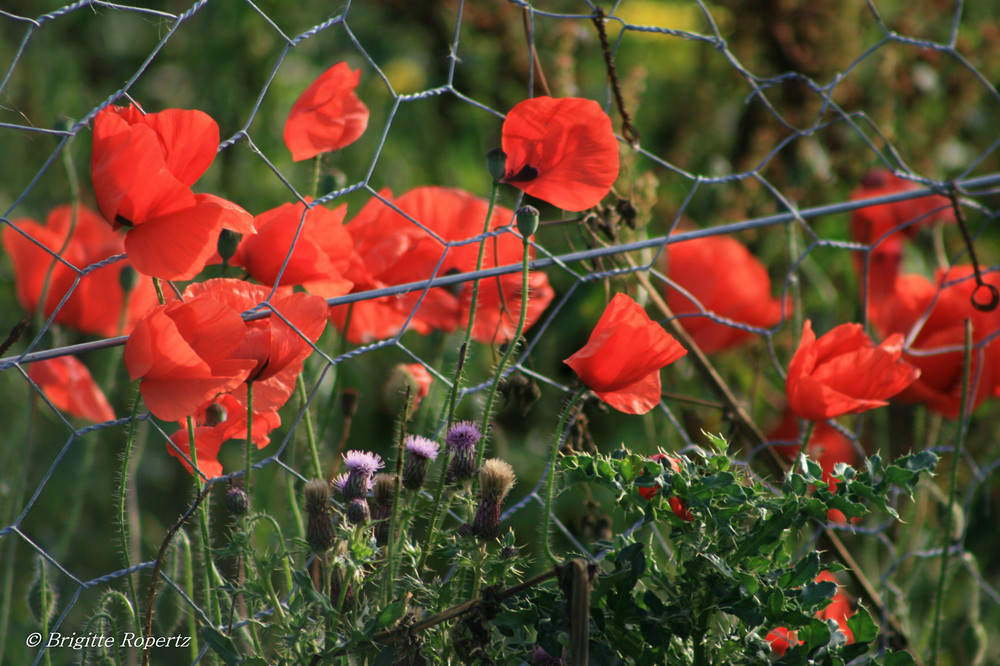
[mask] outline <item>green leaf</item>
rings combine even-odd
[[[837,584],[831,581],[822,581],[805,584],[799,594],[799,598],[804,608],[808,609],[819,605],[831,599],[836,592],[837,588]]]
[[[847,625],[853,634],[856,642],[861,643],[866,643],[875,640],[878,634],[878,628],[867,611],[864,607],[859,606],[857,610],[847,621]]]
[[[380,611],[377,616],[376,623],[378,628],[384,628],[389,626],[398,620],[404,614],[406,606],[405,600],[401,600],[391,604]]]
[[[884,662],[884,666],[915,666],[916,662],[910,653],[906,652],[895,652],[887,655]]]
[[[231,666],[235,665],[239,665],[243,663],[243,658],[237,649],[231,638],[212,627],[206,625],[202,627],[201,632],[202,636],[216,654],[227,664]]]

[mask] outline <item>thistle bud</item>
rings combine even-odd
[[[501,503],[515,483],[516,477],[510,465],[502,460],[494,458],[484,461],[479,473],[480,487],[480,500],[476,515],[473,522],[473,531],[480,540],[488,541],[496,539],[500,533],[500,523]]]
[[[368,523],[371,518],[371,513],[369,505],[366,499],[362,498],[357,498],[350,501],[346,509],[346,517],[349,523],[356,525],[362,525]]]
[[[506,174],[506,164],[507,156],[502,149],[496,148],[489,151],[486,157],[488,171],[494,183],[502,181]]]
[[[306,540],[313,552],[320,554],[324,553],[333,546],[335,536],[330,513],[330,485],[323,479],[313,479],[306,483],[304,490],[305,508],[307,515]]]
[[[435,442],[422,436],[408,435],[405,440],[405,448],[408,454],[403,470],[402,485],[410,490],[419,490],[425,482],[428,461],[436,460],[440,446]]]
[[[381,473],[374,476],[373,498],[370,504],[374,535],[378,545],[383,546],[387,544],[388,540],[396,480],[396,475]]]
[[[217,250],[224,264],[228,265],[229,261],[235,253],[242,237],[240,233],[227,229],[223,229],[220,233],[217,245]]]
[[[522,237],[526,239],[535,234],[538,228],[540,215],[539,211],[535,208],[531,206],[523,206],[516,211],[515,216],[517,228]]]
[[[233,485],[227,491],[225,498],[225,504],[228,511],[233,517],[240,517],[246,515],[250,509],[250,499],[248,495],[242,487]]]

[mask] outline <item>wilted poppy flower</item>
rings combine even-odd
[[[141,280],[129,295],[126,318],[122,322],[122,311],[126,306],[126,295],[122,287],[122,270],[132,270],[127,260],[115,262],[82,274],[70,266],[83,270],[94,264],[124,252],[123,239],[112,231],[100,216],[83,206],[61,205],[51,211],[44,225],[26,218],[14,220],[2,230],[3,243],[13,263],[18,301],[27,312],[36,313],[45,288],[45,302],[42,313],[46,318],[53,313],[68,291],[73,291],[56,313],[54,320],[83,332],[94,333],[109,337],[128,332],[137,317],[156,304],[155,294],[150,283]],[[54,257],[58,253],[62,261]]]
[[[903,339],[902,335],[895,334],[876,346],[859,324],[841,324],[817,340],[812,330],[811,321],[806,319],[800,344],[789,365],[785,385],[789,406],[799,417],[813,421],[820,421],[846,414],[860,413],[887,404],[886,400],[910,385],[920,374],[919,370],[901,359]]]
[[[668,500],[669,505],[676,516],[681,519],[689,522],[694,520],[694,516],[686,506],[683,501],[676,497],[670,497]],[[650,456],[650,460],[661,462],[664,466],[668,465],[675,472],[680,472],[681,468],[678,459],[666,454],[658,453]],[[655,486],[641,487],[637,490],[643,498],[650,500],[659,493],[659,487]]]
[[[506,156],[506,169],[503,181],[521,189],[527,194],[565,210],[580,211],[593,207],[609,192],[619,173],[618,144],[613,132],[610,119],[597,102],[589,99],[537,97],[522,101],[509,111],[502,126],[502,149]]]
[[[822,470],[821,480],[828,484],[828,489],[834,493],[839,482],[832,475],[835,465],[842,462],[853,467],[857,464],[857,454],[851,440],[835,428],[824,421],[816,422],[805,451],[807,456],[818,463]],[[798,421],[793,412],[786,411],[780,423],[768,435],[769,439],[776,440],[790,441],[799,439],[800,433]],[[794,460],[801,448],[799,444],[775,445],[775,450],[788,461]],[[846,522],[846,518],[842,511],[830,508],[827,512],[827,518],[833,522],[842,523]]]
[[[749,326],[764,328],[778,324],[782,317],[782,301],[771,296],[771,283],[766,268],[739,242],[727,236],[712,236],[666,245],[666,273],[668,278],[688,292],[689,296],[667,285],[663,286],[668,305],[676,315],[709,313]],[[752,332],[717,322],[706,316],[680,317],[681,324],[705,353],[712,353],[740,344],[752,336]]]
[[[628,295],[619,293],[614,296],[597,323],[586,345],[564,361],[597,396],[617,410],[630,414],[644,414],[660,402],[661,386],[659,370],[687,353],[685,349],[659,325],[653,322],[642,308]]]
[[[368,125],[369,111],[354,92],[360,78],[360,70],[353,72],[344,61],[334,65],[321,75],[301,94],[290,111],[284,130],[284,140],[295,161],[305,160],[322,153],[340,149],[352,143],[362,135]]]
[[[231,264],[244,267],[255,280],[268,285],[274,284],[283,265],[280,284],[286,286],[301,285],[311,293],[330,298],[346,294],[353,284],[342,276],[349,266],[354,252],[352,238],[342,223],[347,210],[345,204],[332,211],[322,206],[315,206],[306,210],[306,205],[300,202],[285,204],[255,217],[256,234],[243,239],[231,260]],[[284,265],[290,251],[292,257]]]
[[[1000,346],[992,336],[1000,329],[1000,310],[985,312],[973,307],[971,299],[976,288],[973,268],[966,264],[937,272],[934,283],[919,275],[911,274],[899,276],[891,296],[873,310],[872,321],[882,335],[902,334],[910,340],[904,359],[921,370],[920,378],[898,396],[901,401],[923,403],[930,409],[949,418],[957,418],[960,413],[961,386],[964,368],[965,319],[971,319],[974,346],[971,358],[970,379],[977,382],[971,401],[972,409],[976,409],[991,395],[1000,393]],[[983,275],[984,282],[1000,288],[1000,273],[992,272]]]
[[[87,367],[74,356],[64,356],[35,362],[29,366],[28,376],[43,392],[52,404],[74,416],[98,423],[112,420],[116,417],[103,392],[93,379]]]
[[[222,444],[229,440],[247,440],[247,409],[231,394],[220,394],[200,407],[192,416],[193,420],[198,470],[208,478],[221,476],[224,470],[217,456]],[[269,444],[269,433],[280,425],[280,416],[275,412],[260,413],[255,409],[252,422],[253,442],[260,450]],[[189,435],[186,419],[179,421],[180,429],[170,437],[172,445],[167,446],[168,452],[182,463],[187,470],[191,473]]]
[[[125,248],[134,266],[140,273],[166,279],[189,279],[196,275],[215,252],[219,233],[224,228],[243,234],[254,234],[252,216],[236,204],[211,194],[194,194],[190,188],[213,162],[219,143],[219,127],[207,114],[196,110],[169,109],[158,113],[143,114],[137,108],[111,106],[99,112],[94,120],[91,172],[95,193],[101,213],[114,229],[126,227]]]
[[[475,270],[479,244],[470,241],[483,227],[489,207],[487,202],[461,190],[436,187],[419,187],[395,198],[387,191],[379,193],[392,207],[378,198],[372,199],[346,226],[354,241],[355,261],[344,276],[354,282],[356,292]],[[405,326],[422,333],[435,329],[451,331],[468,319],[472,283],[463,284],[364,301],[331,309],[331,319],[343,332],[350,312],[350,324],[345,336],[356,345],[397,335]],[[483,342],[503,341],[512,335],[519,312],[521,279],[519,275],[512,279],[499,278],[501,298],[496,279],[481,280],[480,298],[473,336]],[[483,268],[520,263],[523,256],[523,242],[513,234],[501,233],[486,240]],[[543,273],[529,277],[530,300],[526,325],[530,327],[554,296]],[[496,229],[510,223],[513,212],[497,205],[490,222],[490,229]]]
[[[896,202],[865,207],[852,211],[850,219],[851,238],[856,242],[871,245],[868,276],[869,298],[873,303],[880,302],[890,295],[902,261],[904,239],[915,237],[920,228],[939,220],[955,222],[954,213],[948,198],[938,195],[933,195]],[[889,195],[919,189],[920,185],[914,182],[899,178],[886,169],[874,169],[865,176],[860,186],[850,194],[851,201]],[[864,266],[864,254],[854,253],[855,268],[860,276]]]
[[[269,288],[231,279],[215,279],[187,286],[183,300],[155,308],[138,322],[125,347],[125,363],[132,379],[143,379],[140,387],[147,406],[157,417],[167,420],[179,420],[191,414],[219,393],[232,392],[241,402],[246,403],[246,382],[254,382],[254,411],[268,412],[278,410],[292,393],[295,380],[312,348],[306,339],[315,342],[325,328],[327,305],[321,297],[300,293],[274,296],[269,303],[299,331],[295,332],[277,315],[246,322],[240,314],[263,302],[270,292]]]

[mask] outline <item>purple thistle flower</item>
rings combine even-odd
[[[449,450],[454,453],[473,451],[482,437],[479,427],[474,422],[468,421],[461,421],[452,425],[446,436],[446,444]]]
[[[346,486],[348,479],[349,475],[348,471],[335,476],[331,482],[331,484],[335,490],[336,489],[339,494],[343,495],[345,486]]]
[[[420,457],[426,460],[436,460],[439,451],[439,447],[438,443],[425,437],[416,435],[407,435],[405,442],[405,448],[411,455]]]
[[[369,476],[373,474],[385,466],[379,455],[365,451],[352,450],[345,453],[343,457],[346,467],[349,472],[362,472]]]
[[[426,478],[428,460],[435,460],[438,454],[439,446],[436,442],[424,437],[415,435],[408,435],[405,440],[405,447],[409,454],[404,467],[402,477],[402,485],[410,490],[417,490],[423,485]]]

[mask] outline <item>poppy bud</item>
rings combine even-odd
[[[218,239],[217,248],[219,254],[226,265],[236,252],[242,237],[240,233],[227,229],[222,229]]]
[[[494,458],[485,461],[480,469],[480,502],[473,523],[473,530],[477,537],[485,541],[496,539],[500,533],[500,518],[502,501],[515,483],[515,475],[510,465],[502,460]]]
[[[507,156],[501,148],[494,148],[487,153],[487,165],[488,171],[495,183],[501,181],[504,177],[506,173],[506,166]]]
[[[371,518],[371,512],[367,500],[363,498],[357,498],[350,501],[346,510],[346,517],[349,523],[356,525],[362,525],[368,523]]]
[[[250,498],[241,486],[231,486],[227,491],[225,499],[225,504],[228,511],[233,517],[240,517],[245,515],[249,512],[250,506]]]
[[[516,211],[515,216],[517,228],[522,237],[526,239],[535,234],[538,228],[540,214],[538,210],[531,206],[523,206]]]

